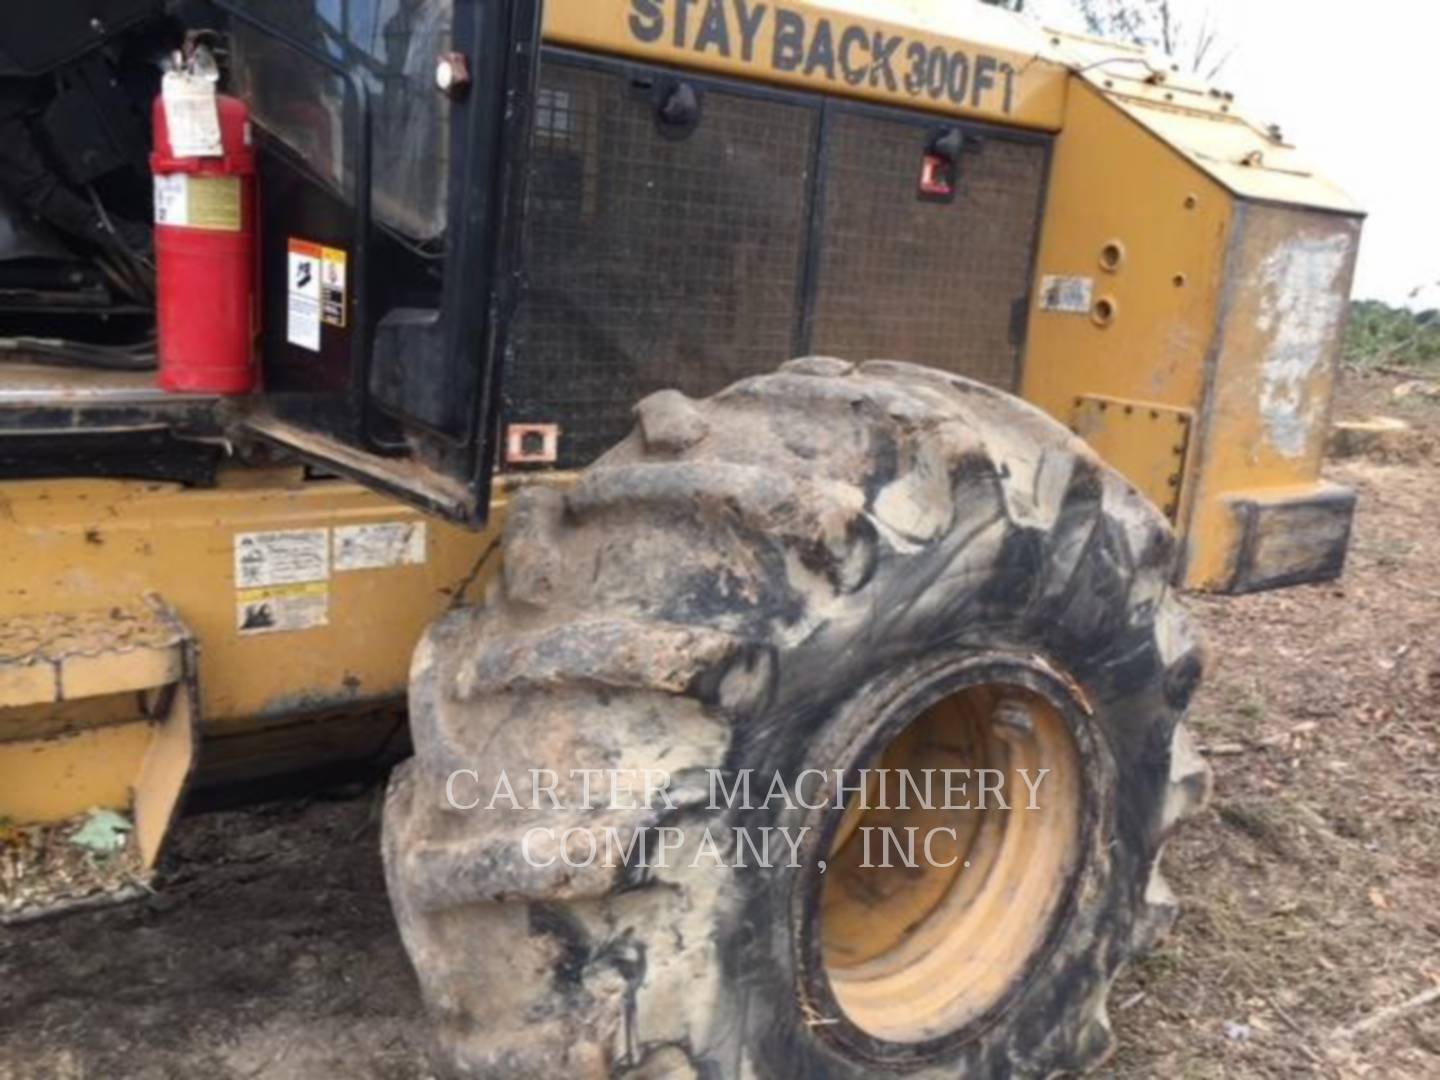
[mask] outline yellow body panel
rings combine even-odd
[[[1245,540],[1236,505],[1274,502],[1267,493],[1280,492],[1297,507],[1330,495],[1319,479],[1324,428],[1359,236],[1359,217],[1332,185],[1301,169],[1267,172],[1236,164],[1247,184],[1231,184],[1226,145],[1237,154],[1262,136],[1210,99],[1191,108],[1152,100],[1163,91],[1147,85],[1144,98],[1117,99],[1117,79],[1087,77],[1072,84],[1063,130],[1057,138],[1036,271],[1020,393],[1087,436],[1104,456],[1174,519],[1186,543],[1179,578],[1189,588],[1226,590],[1245,586],[1238,556]],[[1103,398],[1138,410],[1157,404],[1194,416],[1178,489],[1157,500],[1157,464],[1150,455],[1174,448],[1138,445],[1108,422],[1100,425],[1085,403]],[[1088,304],[1058,302],[1056,280],[1087,283],[1069,290]],[[1255,201],[1260,193],[1280,201]]]
[[[134,714],[133,699],[100,698],[94,704],[111,711],[110,722],[42,737],[0,742],[0,775],[5,782],[0,794],[0,819],[24,823],[65,821],[96,807],[133,813],[143,866],[152,867],[188,776],[192,773],[195,755],[193,703],[187,694],[176,695],[173,713],[156,722]]]
[[[0,520],[0,618],[89,609],[123,603],[153,591],[174,607],[200,642],[201,715],[207,736],[285,720],[305,711],[358,707],[404,695],[410,653],[424,627],[464,594],[473,600],[493,567],[477,568],[492,545],[504,507],[501,500],[491,530],[477,534],[436,521],[344,481],[305,481],[299,469],[263,474],[238,469],[227,475],[236,485],[189,491],[177,485],[105,480],[30,481],[7,484],[0,491],[7,512]],[[328,623],[308,629],[244,635],[237,629],[236,534],[388,523],[425,523],[426,547],[424,562],[350,571],[332,569],[322,584],[328,596]]]
[[[1313,360],[1277,359],[1285,318],[1259,306],[1274,291],[1251,230],[1277,206],[1296,208],[1271,229],[1270,242],[1284,243],[1288,230],[1335,230],[1341,268],[1313,284],[1330,310],[1343,301],[1358,238],[1359,212],[1350,198],[1312,168],[1276,127],[1256,122],[1233,96],[1144,49],[1050,30],[986,5],[939,0],[817,0],[778,7],[746,0],[549,0],[543,32],[548,44],[797,89],[1057,133],[1034,277],[1019,392],[1069,425],[1085,429],[1103,454],[1172,517],[1187,543],[1180,578],[1189,588],[1235,587],[1241,534],[1233,504],[1281,488],[1298,504],[1326,495],[1319,481],[1318,426],[1313,426],[1303,453],[1273,453],[1263,417],[1286,395],[1327,402],[1334,350],[1311,348]],[[1177,485],[1174,444],[1136,442],[1110,418],[1103,426],[1077,412],[1079,401],[1104,399],[1135,408],[1175,410],[1191,419]],[[1321,328],[1332,346],[1342,327],[1334,318]],[[1305,370],[1299,379],[1281,372],[1287,363]]]
[[[1082,78],[1091,85],[1102,89],[1112,104],[1237,197],[1248,200],[1295,203],[1345,214],[1358,214],[1361,210],[1349,195],[1317,171],[1295,147],[1284,141],[1283,131],[1276,125],[1262,125],[1235,104],[1233,96],[1195,77],[1161,69],[1157,80],[1155,70],[1144,65],[1111,64],[1084,68]]]
[[[45,822],[61,820],[94,807],[126,810],[131,802],[131,792],[151,742],[151,733],[145,723],[117,723],[44,739],[0,743],[0,775],[5,779],[0,815],[13,822]]]
[[[178,681],[182,677],[183,656],[178,647],[182,639],[175,629],[116,608],[78,613],[47,612],[37,616],[11,615],[0,624],[0,708],[48,704],[103,695],[133,692]]]
[[[475,600],[498,564],[497,534],[506,500],[497,498],[490,529],[477,533],[449,526],[341,480],[306,480],[304,470],[232,468],[213,489],[187,489],[175,484],[114,480],[18,481],[0,484],[0,824],[66,830],[96,807],[130,815],[136,875],[76,888],[42,878],[26,905],[0,892],[0,919],[132,893],[150,872],[188,777],[196,770],[197,735],[204,739],[197,769],[202,780],[222,783],[374,753],[399,726],[411,652],[425,627],[453,604]],[[254,585],[237,579],[252,535],[323,537],[328,557],[322,567],[272,562],[267,573],[309,580],[265,584],[283,603],[300,596],[308,625],[242,628]],[[354,527],[387,525],[424,529],[423,545],[412,530],[367,532],[361,537],[407,537],[402,547],[358,543]],[[316,596],[323,600],[324,619],[314,619]]]
[[[1180,492],[1194,417],[1190,410],[1172,408],[1159,403],[1086,395],[1075,402],[1073,427],[1107,462],[1127,476],[1144,495],[1174,522],[1178,514]]]
[[[1359,221],[1352,217],[1276,206],[1247,206],[1232,245],[1230,278],[1222,304],[1201,441],[1201,463],[1196,485],[1186,581],[1197,588],[1228,589],[1241,569],[1236,564],[1243,537],[1234,507],[1239,502],[1305,501],[1326,489],[1319,478],[1337,364],[1359,239]]]
[[[595,0],[546,0],[543,36],[552,44],[806,89],[1032,128],[1054,129],[1060,126],[1068,74],[1064,66],[1044,56],[1053,37],[1035,25],[979,4],[853,0],[778,5],[758,0],[632,0],[606,3]]]
[[[0,883],[0,921],[11,921],[94,901],[97,897],[133,895],[148,879],[195,763],[196,653],[193,636],[175,614],[153,596],[127,606],[117,604],[87,611],[11,616],[0,621],[0,824],[6,825],[0,844],[6,868]],[[118,813],[129,824],[117,848],[108,848],[108,857],[78,855],[73,840],[79,824],[98,811]]]
[[[1057,140],[1036,268],[1036,293],[1029,320],[1020,394],[1066,423],[1074,423],[1078,400],[1089,394],[1159,405],[1197,412],[1205,392],[1206,368],[1221,290],[1232,205],[1222,188],[1140,127],[1124,118],[1095,89],[1082,85],[1070,96],[1065,128]],[[1089,311],[1047,310],[1040,286],[1053,275],[1091,280],[1093,300]],[[1109,299],[1114,313],[1104,326],[1094,318],[1094,305]],[[1106,269],[1105,252],[1111,246],[1121,254],[1113,269]],[[1182,501],[1177,512],[1182,529],[1188,510]],[[1147,487],[1140,474],[1130,474],[1139,487]]]

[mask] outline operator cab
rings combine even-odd
[[[519,180],[498,175],[502,140],[518,141],[526,126],[539,19],[536,4],[437,0],[400,6],[381,0],[346,0],[338,5],[59,0],[42,20],[18,9],[0,15],[0,196],[1,440],[23,438],[5,475],[120,475],[207,482],[224,451],[271,442],[463,521],[482,521],[488,503],[492,354],[510,297],[509,249],[499,233]],[[242,400],[165,394],[156,388],[156,280],[152,212],[150,112],[166,65],[197,47],[212,49],[221,67],[221,89],[246,101],[254,118],[261,166],[260,338],[255,342],[263,391]],[[317,326],[304,330],[287,311],[286,259],[312,251],[329,293]],[[467,55],[473,76],[442,91],[435,84],[438,56]],[[203,292],[186,281],[166,303],[202,302]]]

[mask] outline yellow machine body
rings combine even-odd
[[[0,858],[16,859],[24,828],[61,827],[101,808],[133,817],[137,873],[116,882],[127,887],[145,879],[188,779],[211,785],[381,754],[401,729],[410,654],[424,627],[453,605],[475,599],[494,571],[503,498],[488,530],[476,533],[435,521],[345,481],[307,479],[303,468],[223,470],[216,488],[194,489],[166,483],[86,479],[17,481],[0,486]],[[21,904],[18,870],[0,889],[0,918],[83,901],[62,888],[39,903]],[[247,571],[246,553],[258,544],[270,555],[270,567]],[[256,609],[269,604],[272,626],[246,625]]]
[[[1134,47],[1054,31],[986,5],[938,0],[834,0],[773,6],[736,0],[549,0],[544,37],[561,46],[1055,135],[1021,361],[1020,394],[1079,431],[1172,519],[1186,541],[1179,582],[1192,589],[1239,592],[1335,576],[1342,568],[1353,504],[1350,493],[1320,481],[1321,453],[1360,233],[1361,211],[1343,192],[1308,165],[1274,125],[1258,123],[1230,93],[1176,69],[1167,58]]]
[[[1137,49],[1052,32],[984,5],[943,0],[851,0],[766,6],[745,0],[548,0],[544,26],[547,45],[1053,135],[1016,390],[1082,435],[1173,520],[1185,543],[1176,581],[1195,590],[1242,591],[1335,576],[1343,563],[1354,497],[1320,480],[1321,447],[1359,237],[1359,209],[1297,156],[1278,130],[1254,124],[1230,96]],[[212,489],[111,479],[24,480],[0,483],[0,619],[17,631],[0,637],[0,823],[64,822],[99,807],[146,814],[141,862],[149,867],[196,750],[203,781],[241,779],[379,750],[401,721],[409,656],[424,626],[454,604],[475,600],[494,571],[506,499],[497,496],[485,531],[465,532],[341,481],[308,479],[302,468],[233,468]],[[162,611],[175,632],[152,649],[104,626],[106,611],[143,621]],[[68,618],[85,624],[89,647],[62,627]]]

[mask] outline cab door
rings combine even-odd
[[[539,39],[539,0],[217,0],[226,34],[233,91],[249,103],[260,165],[260,348],[264,390],[236,404],[235,422],[244,432],[278,444],[322,466],[463,524],[483,524],[489,502],[500,373],[514,298],[518,230]]]

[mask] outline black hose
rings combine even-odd
[[[72,341],[65,339],[26,337],[0,338],[0,354],[7,353],[20,354],[14,359],[45,366],[86,368],[115,371],[153,371],[157,365],[156,343],[153,339],[126,346],[112,346]]]

